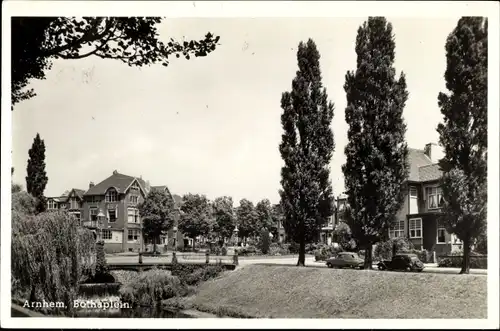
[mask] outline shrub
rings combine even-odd
[[[203,281],[216,277],[225,270],[224,267],[216,265],[217,266],[209,265],[187,265],[179,264],[172,267],[172,275],[177,277],[183,285],[187,285],[192,286],[197,285]]]
[[[396,244],[396,252],[410,251],[414,249],[413,245],[407,238],[401,237],[397,237],[399,238],[394,238],[377,244],[374,250],[374,258],[381,260],[392,260],[393,245]]]
[[[310,243],[305,245],[305,250],[306,254],[314,254],[317,249],[323,246],[323,244],[319,243]]]
[[[119,290],[122,284],[114,282],[108,283],[85,284],[80,284],[79,289],[79,294],[88,297],[93,297],[97,296],[100,297],[108,295],[115,295],[119,293]]]
[[[317,249],[314,254],[315,256],[315,260],[318,261],[324,261],[342,251],[342,249],[339,245],[339,247],[324,245],[323,246]]]
[[[161,301],[175,296],[184,294],[186,290],[182,285],[178,277],[173,276],[163,270],[157,269],[153,269],[138,274],[138,276],[135,280],[121,288],[119,292],[123,301],[134,305],[139,305],[154,306],[160,303]]]
[[[224,245],[221,249],[221,255],[223,256],[227,256],[227,247],[225,246]]]
[[[354,250],[356,248],[356,244],[353,238],[352,237],[352,233],[350,228],[347,223],[343,222],[339,222],[335,227],[335,228],[332,234],[332,240],[340,245],[343,250],[348,251]]]
[[[455,256],[444,257],[438,258],[438,267],[445,267],[462,268],[462,262],[463,256],[453,255]],[[470,255],[470,268],[475,269],[487,269],[487,260],[486,256],[474,255]]]
[[[290,242],[289,245],[288,250],[289,250],[291,254],[297,254],[299,253],[300,245],[298,243],[294,242]]]
[[[276,243],[272,243],[270,246],[269,251],[269,255],[273,256],[286,255],[290,254],[289,250],[288,249],[289,245],[288,244]]]
[[[250,256],[257,255],[261,254],[261,251],[254,246],[250,246],[246,247],[242,247],[237,249],[238,255],[243,256]]]
[[[105,256],[104,247],[104,241],[100,241],[96,243],[96,265],[95,269],[96,279],[97,277],[101,277],[104,275],[108,273],[108,268]]]

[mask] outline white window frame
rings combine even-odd
[[[107,209],[107,218],[110,223],[116,223],[116,222],[118,219],[118,212],[117,208],[113,209]],[[115,212],[115,219],[113,221],[111,220],[109,212],[110,210]]]
[[[414,239],[421,239],[423,230],[422,218],[411,218],[413,219],[409,219],[409,238]],[[420,226],[418,228],[417,225],[419,223]],[[421,231],[419,235],[417,231]]]
[[[440,204],[440,200],[442,199],[442,191],[441,187],[437,186],[428,186],[426,189],[428,210],[434,210],[442,208]],[[436,205],[435,207],[431,207],[431,197],[435,197],[436,201]]]
[[[99,214],[98,208],[94,207],[90,207],[92,208],[89,208],[89,220],[92,221],[98,221],[98,212]],[[93,213],[94,210],[95,212],[95,220],[92,219]]]
[[[446,234],[447,232],[445,227],[441,225],[438,225],[437,230],[437,234],[436,243],[439,244],[446,244]],[[439,235],[440,231],[444,231],[444,241],[439,241]]]
[[[405,232],[405,221],[403,220],[396,220],[391,226],[389,230],[389,238],[397,238],[406,237]],[[400,235],[396,237],[396,233]]]
[[[48,210],[52,210],[57,209],[56,207],[56,203],[55,201],[51,199],[51,200],[48,201],[48,207],[47,205]]]
[[[137,205],[139,202],[139,196],[134,194],[130,194],[129,197],[129,204],[133,205]]]
[[[77,198],[71,198],[70,201],[70,209],[80,209],[80,204]]]
[[[139,240],[139,236],[140,234],[138,229],[128,229],[127,236],[127,242],[137,242]],[[132,237],[132,238],[136,237],[135,239],[130,239],[131,235]]]
[[[140,223],[139,214],[139,210],[136,208],[127,208],[127,222],[131,224],[138,224]],[[133,217],[133,221],[130,220],[130,216],[132,215]]]
[[[104,240],[111,240],[113,238],[112,233],[112,231],[108,229],[103,229],[101,234],[101,238]],[[109,236],[108,236],[104,234],[109,234]]]
[[[410,186],[409,192],[410,198],[412,198],[417,199],[418,197],[418,188],[415,186]],[[412,192],[414,189],[415,195],[412,195]]]
[[[105,198],[105,202],[109,203],[113,203],[118,201],[118,193],[115,189],[111,188],[106,193]]]

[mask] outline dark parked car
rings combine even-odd
[[[390,270],[415,271],[420,272],[424,269],[424,265],[419,259],[417,255],[413,254],[400,254],[393,256],[392,260],[388,261],[382,261],[378,263],[378,268],[381,270]]]
[[[348,252],[341,252],[335,257],[328,259],[326,262],[327,267],[332,268],[357,268],[361,269],[364,265],[364,260],[359,257],[356,253]]]

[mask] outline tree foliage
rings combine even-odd
[[[273,238],[276,238],[276,240],[279,240],[279,227],[280,223],[283,224],[284,218],[283,212],[280,204],[275,204],[272,206],[271,213],[272,223],[270,227],[270,231],[273,235]]]
[[[346,211],[346,218],[353,235],[362,247],[367,250],[365,257],[365,268],[371,268],[372,245],[380,241],[389,228],[402,204],[405,194],[405,184],[408,174],[407,156],[408,152],[405,140],[406,126],[403,119],[403,111],[408,95],[404,73],[397,79],[394,67],[395,45],[391,24],[382,17],[370,17],[358,30],[356,41],[357,66],[355,71],[347,72],[345,86],[347,101],[345,117],[348,127],[348,143],[345,148],[346,162],[342,167],[349,207]]]
[[[246,239],[257,234],[258,222],[258,216],[255,209],[254,204],[250,201],[246,199],[241,199],[239,205],[236,209],[236,213],[238,228],[238,237]]]
[[[215,199],[213,205],[214,216],[215,218],[214,231],[222,239],[231,237],[233,233],[235,226],[235,218],[232,197],[224,196]]]
[[[343,222],[339,222],[335,227],[333,232],[332,234],[332,238],[333,242],[338,243],[340,247],[341,247],[343,251],[350,251],[355,249],[356,248],[356,244],[353,238],[352,237],[352,233],[349,226],[345,223]]]
[[[48,181],[48,178],[45,169],[45,145],[38,132],[32,144],[32,147],[29,151],[29,157],[27,167],[27,174],[26,178],[27,188],[27,192],[33,196],[38,200],[37,207],[38,212],[42,212],[46,210],[46,201],[44,195],[44,191]]]
[[[281,171],[281,204],[285,216],[284,225],[288,237],[300,245],[298,265],[305,265],[305,243],[315,240],[321,227],[333,213],[333,194],[329,176],[330,172],[329,166],[335,147],[333,133],[330,126],[334,115],[334,104],[328,101],[327,89],[323,87],[319,61],[320,55],[313,40],[309,39],[306,43],[300,42],[298,49],[297,56],[299,70],[293,80],[291,92],[283,92],[281,100],[281,107],[283,111],[281,122],[284,131],[279,149],[285,164]]]
[[[444,147],[445,156],[440,162],[440,166],[444,173],[441,184],[443,192],[444,204],[443,211],[446,216],[441,219],[447,226],[449,232],[456,234],[464,243],[464,257],[461,273],[469,273],[469,259],[470,247],[475,239],[485,232],[486,225],[487,189],[487,117],[488,27],[486,18],[478,17],[462,17],[445,42],[447,65],[445,73],[446,87],[449,93],[439,93],[438,101],[443,117],[443,122],[439,124],[437,130],[440,136],[440,144]]]
[[[12,232],[12,277],[20,287],[27,290],[30,295],[30,301],[64,302],[71,313],[74,300],[78,293],[78,283],[95,274],[95,240],[93,234],[87,229],[80,228],[74,218],[66,212],[61,211],[41,213],[37,215],[22,214],[14,211],[19,210],[18,206],[13,205]]]
[[[173,227],[175,220],[175,207],[173,199],[164,190],[152,190],[146,197],[144,201],[137,206],[143,222],[143,232],[145,237],[153,239],[154,245],[154,250],[156,253],[156,247],[160,237],[166,235],[169,230]]]
[[[215,50],[219,37],[209,33],[201,40],[190,40],[176,41],[171,38],[166,42],[159,39],[158,26],[163,19],[159,17],[13,17],[11,22],[12,44],[11,50],[12,66],[12,105],[36,95],[32,89],[25,90],[31,79],[44,79],[46,70],[50,69],[53,59],[80,59],[92,56],[104,59],[115,59],[132,66],[141,66],[160,63],[164,66],[168,66],[170,58],[183,56],[189,60],[191,56],[199,57],[204,56]]]
[[[272,206],[269,200],[267,199],[263,199],[256,204],[255,209],[257,217],[257,231],[261,231],[265,230],[269,233],[273,224],[272,210]]]
[[[193,194],[188,194],[183,196],[181,210],[182,212],[178,226],[180,231],[194,240],[201,235],[207,236],[213,228],[214,221],[213,223],[212,209],[209,201],[205,195]]]

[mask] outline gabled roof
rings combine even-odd
[[[442,174],[442,170],[440,169],[438,164],[430,164],[432,165],[423,166],[419,168],[419,181],[423,182],[434,181],[438,180],[441,178]]]
[[[84,194],[85,196],[96,195],[104,195],[109,188],[115,188],[118,193],[125,193],[126,189],[132,184],[134,180],[137,180],[143,192],[146,185],[145,181],[140,178],[135,177],[122,174],[115,171],[112,175],[99,183],[90,188]]]
[[[410,169],[409,174],[409,181],[416,182],[421,182],[436,181],[440,179],[442,175],[442,172],[439,167],[438,163],[433,163],[431,159],[425,154],[424,150],[415,149],[409,148],[409,165]]]
[[[409,172],[409,176],[408,181],[420,182],[419,167],[425,166],[432,165],[432,160],[425,154],[424,150],[409,148],[408,150]]]
[[[74,191],[77,196],[81,199],[83,199],[83,195],[85,192],[85,190],[78,189],[74,188],[73,188],[70,190],[66,191],[62,194],[60,196],[54,197],[47,197],[47,199],[51,199],[57,202],[66,202],[69,198],[72,192]]]

